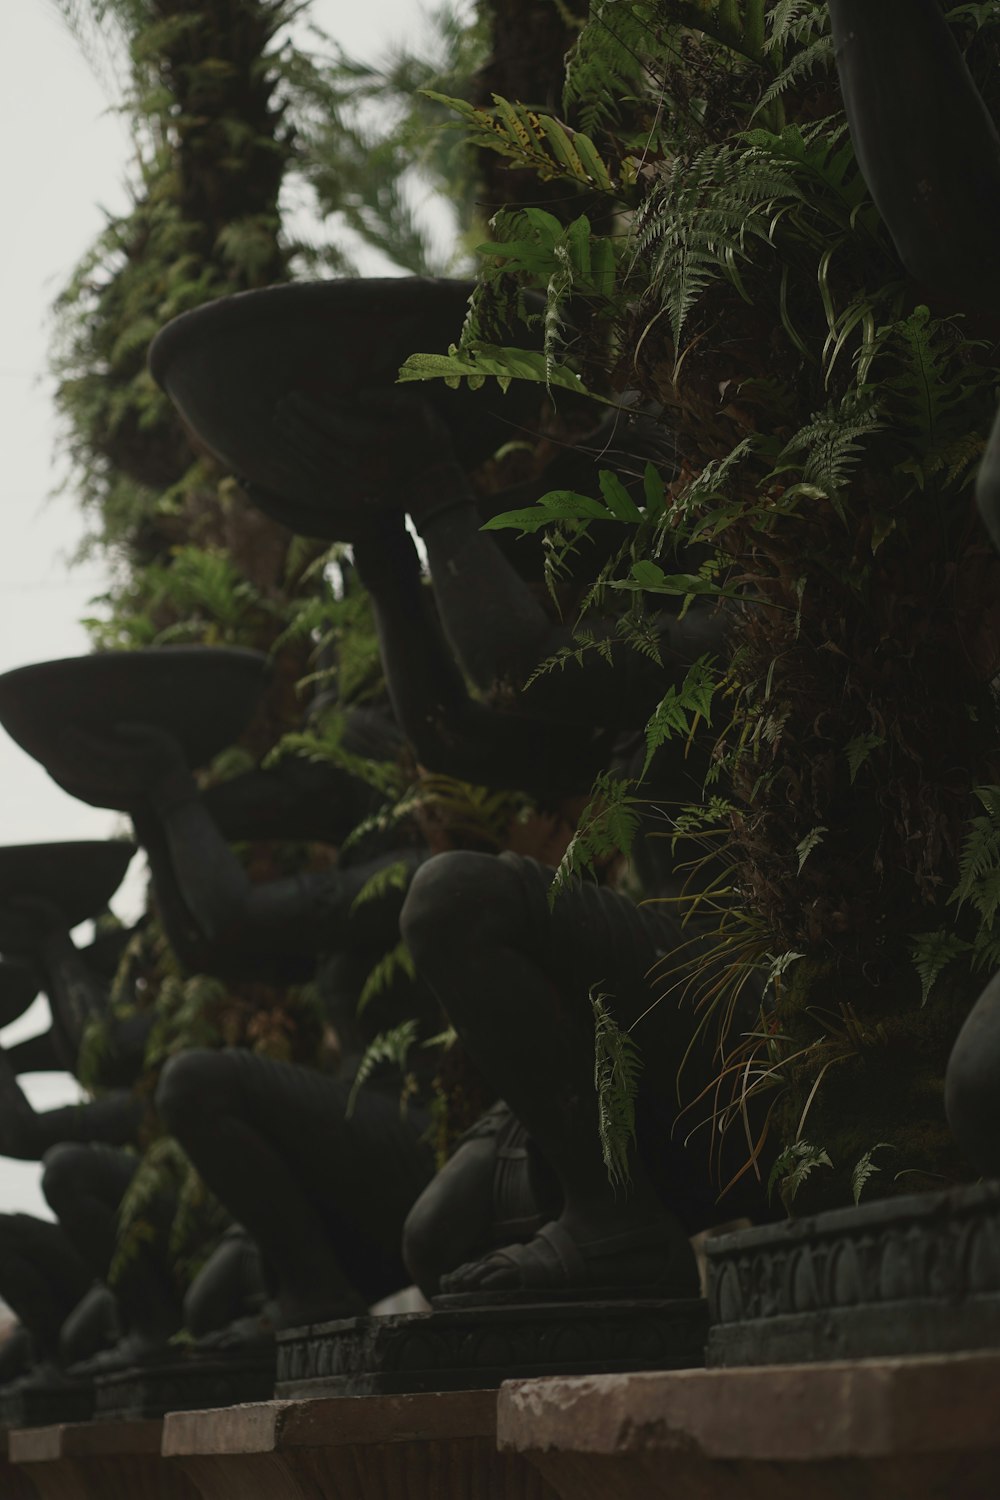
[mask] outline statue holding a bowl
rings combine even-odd
[[[1000,309],[995,248],[1000,238],[1000,133],[975,84],[942,8],[935,0],[883,0],[876,6],[861,0],[830,0],[829,7],[842,93],[858,164],[908,274],[941,314],[965,313],[973,332],[980,331],[995,343]],[[946,1075],[945,1104],[951,1129],[972,1164],[994,1177],[1000,1174],[1000,977],[995,975],[971,1010],[952,1051]],[[1000,548],[1000,419],[998,415],[977,475],[975,499],[994,544]]]
[[[136,695],[123,695],[117,710],[108,694],[101,731],[78,723],[64,727],[58,742],[58,779],[92,799],[128,806],[149,859],[161,920],[178,958],[192,971],[299,983],[316,973],[342,1051],[341,1077],[270,1060],[241,1049],[187,1051],[169,1062],[160,1080],[157,1107],[211,1189],[258,1243],[275,1276],[280,1322],[300,1323],[358,1311],[407,1281],[399,1250],[402,1220],[434,1170],[430,1148],[422,1140],[429,1121],[419,1096],[400,1109],[398,1077],[379,1069],[352,1101],[352,1078],[369,1040],[407,1020],[418,1021],[407,1069],[428,1083],[435,1059],[419,1042],[442,1029],[437,1008],[425,990],[400,972],[357,1018],[357,999],[369,972],[399,944],[398,915],[407,882],[425,854],[419,841],[373,833],[356,844],[331,871],[254,884],[234,854],[210,808],[233,830],[242,791],[234,782],[203,798],[190,771],[191,751],[158,720],[130,722]],[[316,815],[349,831],[345,798],[353,803],[353,824],[371,811],[371,788],[336,777],[327,780],[334,807]],[[271,773],[252,773],[255,788],[274,795],[264,817],[301,819],[301,808]],[[382,752],[387,759],[397,754],[399,736],[382,720]],[[362,715],[361,744],[372,754],[372,716]],[[383,891],[372,883],[382,872],[388,877]],[[256,793],[245,810],[254,819]]]

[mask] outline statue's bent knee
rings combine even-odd
[[[205,1115],[212,1103],[217,1103],[225,1072],[225,1054],[211,1049],[199,1048],[180,1053],[168,1060],[161,1073],[156,1093],[156,1109],[171,1133],[180,1133],[190,1119]]]
[[[960,1145],[975,1166],[991,1174],[1000,1170],[1000,1092],[996,1085],[1000,1069],[1000,977],[999,973],[989,983],[962,1027],[948,1063],[945,1086],[945,1105],[950,1126]]]
[[[60,1213],[60,1207],[71,1197],[75,1199],[79,1193],[82,1178],[86,1175],[90,1162],[90,1151],[88,1146],[74,1143],[61,1143],[49,1148],[42,1160],[42,1172],[41,1185],[44,1197],[58,1217]]]
[[[507,866],[494,855],[465,851],[455,851],[436,855],[419,867],[413,878],[401,913],[400,924],[401,932],[419,971],[427,961],[434,962],[443,954],[443,944],[449,949],[470,943],[479,944],[488,932],[500,933],[509,915],[509,889],[513,878]]]

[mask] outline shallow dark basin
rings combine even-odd
[[[20,935],[31,919],[12,910],[10,903],[18,898],[40,897],[54,904],[64,916],[69,928],[101,913],[119,886],[135,852],[135,844],[124,840],[103,840],[0,847],[0,947],[18,950]]]
[[[89,655],[30,665],[0,675],[0,722],[20,746],[87,800],[112,808],[125,808],[128,803],[86,770],[85,758],[75,749],[69,751],[62,740],[68,725],[96,733],[107,732],[120,723],[145,724],[170,731],[179,741],[192,768],[204,764],[237,739],[254,713],[267,678],[267,658],[261,653],[236,648],[167,647]]]
[[[347,279],[280,286],[229,296],[183,314],[164,327],[154,340],[148,357],[151,371],[193,431],[220,462],[254,487],[253,501],[297,530],[348,539],[363,496],[337,485],[335,473],[327,492],[285,459],[274,426],[275,409],[286,396],[297,392],[328,408],[340,401],[354,401],[362,390],[391,388],[405,359],[414,352],[444,352],[459,336],[473,282],[418,278]],[[505,396],[492,380],[475,392],[434,381],[419,386],[419,393],[449,425],[458,457],[467,465],[479,464],[510,438],[538,411],[538,389],[515,381]],[[511,340],[537,348],[539,336],[520,327]]]

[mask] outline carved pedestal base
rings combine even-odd
[[[102,1377],[97,1381],[95,1415],[100,1420],[159,1418],[170,1412],[202,1409],[270,1399],[274,1393],[275,1357],[273,1348],[268,1350],[250,1349],[232,1352],[225,1358],[192,1357],[161,1365],[137,1366]]]
[[[28,1383],[14,1382],[0,1389],[0,1427],[7,1429],[39,1427],[62,1423],[85,1422],[93,1416],[95,1401],[95,1389],[92,1381],[54,1380],[50,1383],[32,1380]]]
[[[486,1305],[464,1298],[439,1298],[432,1313],[380,1318],[357,1318],[292,1330],[279,1335],[276,1394],[280,1397],[332,1395],[367,1395],[494,1388],[508,1378],[643,1369],[680,1369],[703,1365],[707,1320],[706,1304],[699,1299],[528,1303],[505,1300]]]
[[[954,1352],[1000,1347],[1000,1182],[890,1200],[713,1238],[708,1243],[710,1330],[707,1362],[714,1367],[779,1364]]]

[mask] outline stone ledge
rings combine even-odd
[[[10,1467],[28,1486],[24,1494],[37,1496],[39,1500],[198,1500],[198,1491],[181,1469],[165,1464],[161,1456],[162,1422],[156,1421],[63,1424],[11,1431],[8,1436]],[[6,1489],[0,1491],[6,1500]]]
[[[562,1449],[591,1453],[692,1450],[711,1460],[800,1461],[1000,1448],[1000,1353],[978,1354],[837,1363],[603,1376],[505,1383],[500,1392],[497,1431],[501,1447],[514,1451]]]
[[[168,1415],[164,1423],[163,1452],[166,1464],[180,1468],[192,1480],[203,1500],[390,1500],[554,1500],[552,1491],[534,1467],[516,1453],[499,1453],[496,1443],[496,1391],[463,1392],[279,1401]]]
[[[1000,1353],[834,1363],[509,1382],[500,1390],[497,1437],[502,1450],[528,1456],[560,1495],[575,1500],[634,1500],[670,1496],[674,1500],[723,1500],[767,1494],[772,1499],[872,1496],[874,1500],[992,1500],[1000,1493]]]
[[[159,1420],[158,1421],[121,1422],[64,1424],[10,1431],[8,1435],[8,1454],[12,1463],[22,1464],[54,1461],[64,1458],[90,1458],[129,1454],[159,1455],[161,1450],[162,1424]]]
[[[495,1439],[497,1398],[494,1390],[448,1393],[432,1393],[371,1397],[338,1397],[253,1403],[203,1411],[170,1413],[164,1421],[162,1450],[165,1456],[208,1455],[273,1452],[291,1447],[337,1447],[480,1437]]]

